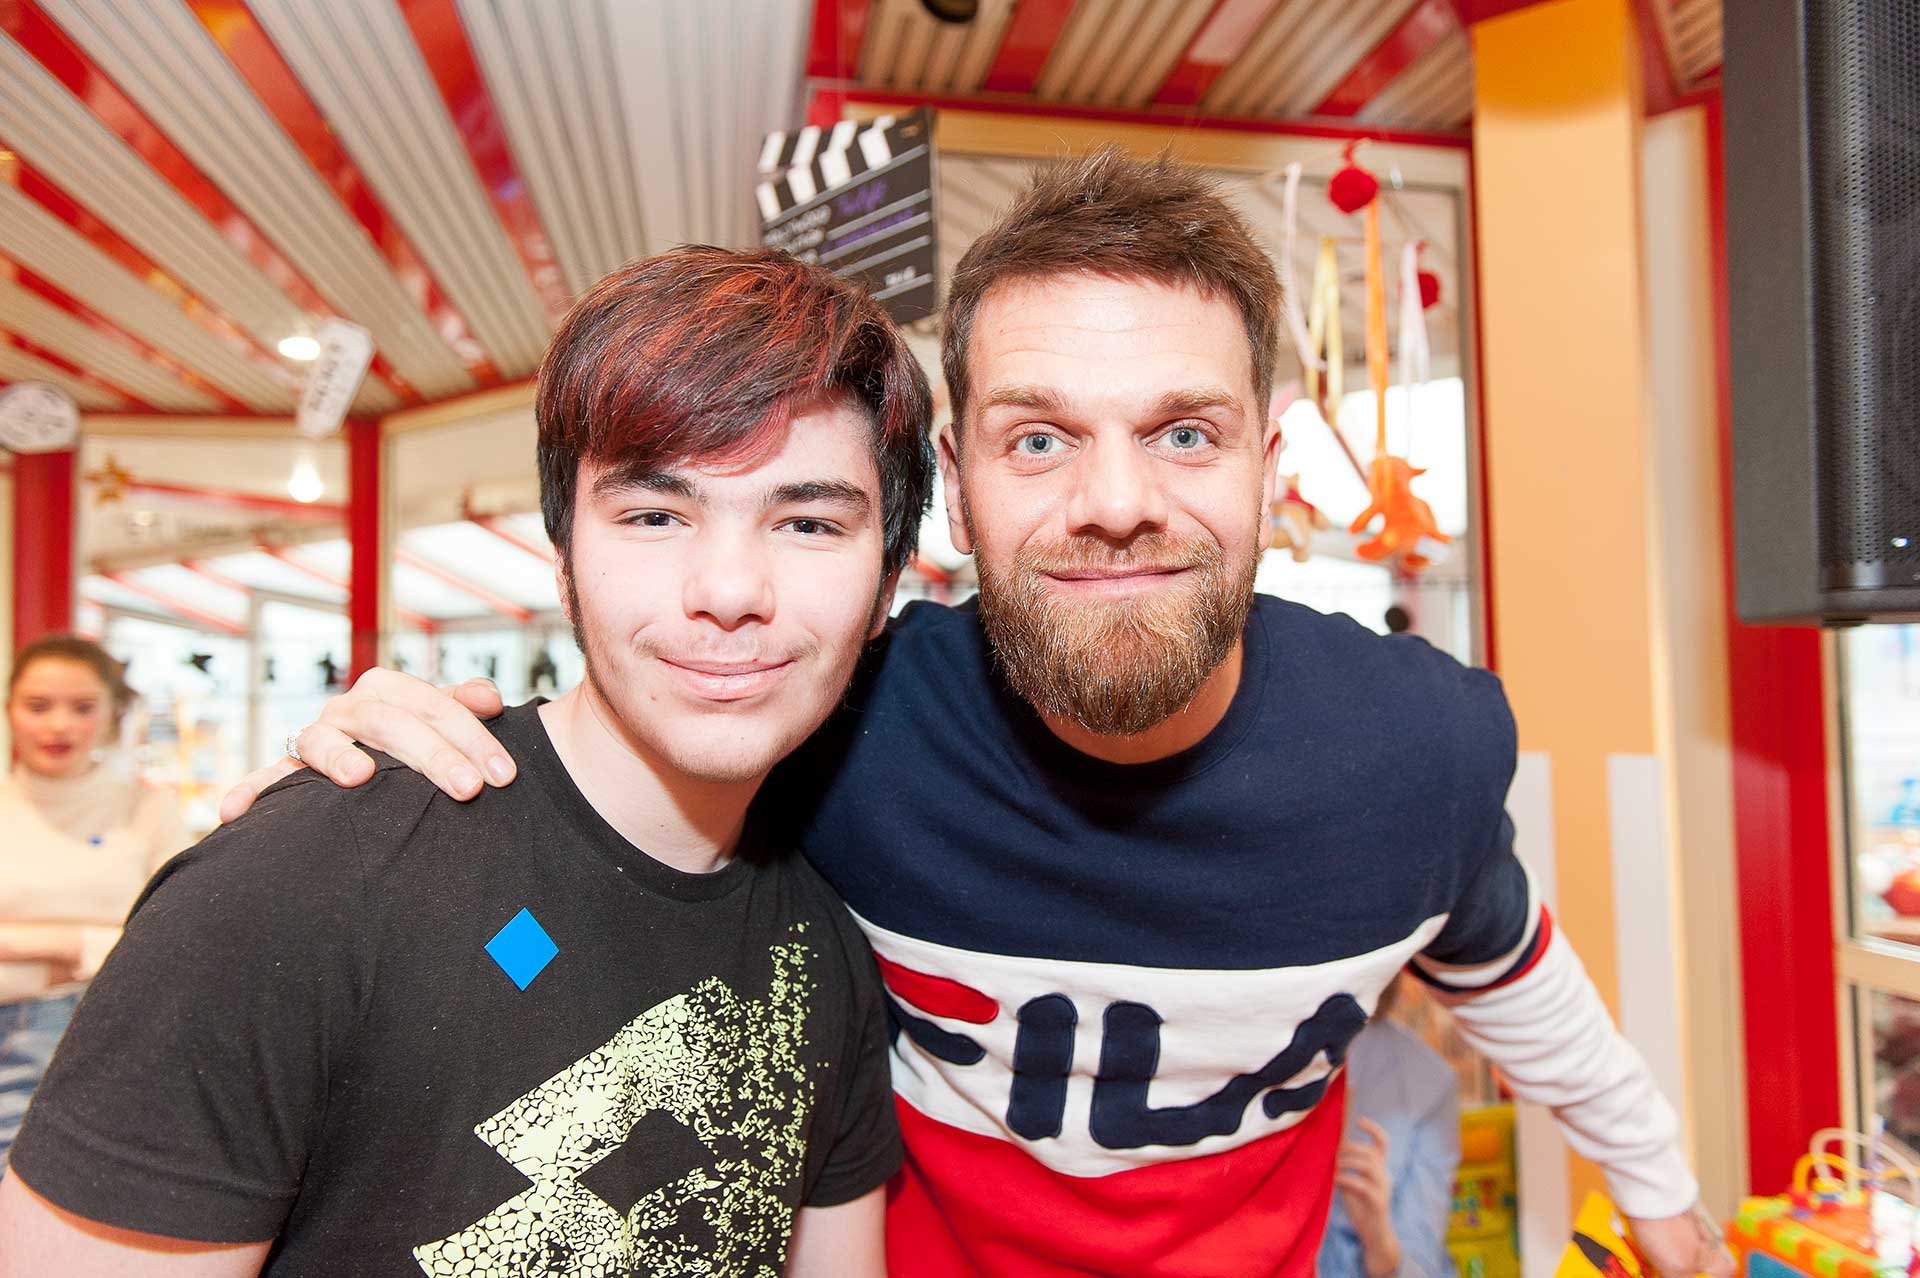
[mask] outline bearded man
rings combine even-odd
[[[1106,151],[1048,168],[960,261],[949,290],[942,358],[955,413],[939,442],[952,535],[979,567],[978,605],[908,607],[872,649],[841,713],[787,763],[762,797],[853,911],[879,957],[895,1024],[892,1073],[907,1162],[888,1199],[889,1271],[896,1276],[1148,1275],[1307,1278],[1326,1223],[1343,1123],[1345,1052],[1390,981],[1407,964],[1451,1001],[1470,1040],[1503,1068],[1515,1092],[1553,1106],[1575,1148],[1598,1161],[1651,1258],[1668,1274],[1732,1273],[1698,1212],[1673,1113],[1608,1015],[1515,857],[1504,802],[1515,763],[1515,730],[1498,681],[1406,636],[1379,638],[1352,621],[1253,593],[1281,442],[1273,389],[1280,295],[1272,264],[1218,193],[1193,169]],[[344,785],[370,770],[355,737],[422,768],[457,796],[513,774],[493,739],[452,698],[400,675],[369,676],[299,738],[304,757]],[[460,695],[483,714],[498,702],[471,686]]]

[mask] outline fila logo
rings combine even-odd
[[[1313,1108],[1323,1096],[1331,1075],[1294,1087],[1282,1086],[1322,1055],[1336,1068],[1368,1017],[1352,995],[1336,992],[1295,1029],[1289,1042],[1257,1070],[1230,1077],[1210,1096],[1194,1104],[1154,1107],[1147,1096],[1160,1059],[1162,1016],[1146,1002],[1110,1002],[1102,1016],[1100,1061],[1094,1080],[1090,1120],[1092,1139],[1106,1149],[1126,1150],[1152,1146],[1189,1146],[1238,1131],[1248,1105],[1258,1096],[1268,1119]],[[1006,1124],[1010,1131],[1031,1141],[1062,1134],[1078,1024],[1077,1006],[1065,993],[1050,993],[1030,998],[1018,1008]],[[998,1017],[1001,1008],[987,995],[952,980],[917,972],[881,958],[895,1028],[932,1057],[962,1068],[983,1062],[986,1050],[969,1035],[946,1029],[909,1009],[981,1026]]]

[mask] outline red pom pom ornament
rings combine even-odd
[[[1334,175],[1329,184],[1328,193],[1331,202],[1344,213],[1353,214],[1364,208],[1377,197],[1380,182],[1370,173],[1353,162],[1353,153],[1359,142],[1348,143],[1344,151],[1346,165]]]
[[[1431,271],[1419,270],[1417,277],[1421,306],[1423,310],[1431,309],[1441,300],[1441,282],[1438,276]]]

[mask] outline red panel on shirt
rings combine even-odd
[[[903,1172],[889,1188],[887,1228],[888,1272],[895,1278],[1090,1278],[1312,1278],[1332,1199],[1335,1159],[1344,1123],[1345,1073],[1334,1078],[1324,1099],[1295,1126],[1234,1150],[1097,1177],[1075,1177],[1053,1172],[1008,1140],[970,1133],[930,1119],[901,1100],[896,1106],[908,1155]]]

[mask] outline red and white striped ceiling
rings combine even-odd
[[[65,387],[87,411],[283,417],[293,410],[303,372],[279,347],[338,314],[372,330],[378,355],[354,410],[370,415],[527,377],[567,300],[621,261],[689,239],[744,244],[756,238],[751,186],[760,135],[800,118],[808,76],[856,91],[1124,110],[1171,117],[1338,118],[1385,127],[1459,130],[1471,110],[1471,65],[1460,0],[982,0],[971,24],[945,25],[911,0],[0,0],[0,383],[36,379]],[[1719,0],[1639,0],[1678,89],[1700,83],[1719,63]]]

